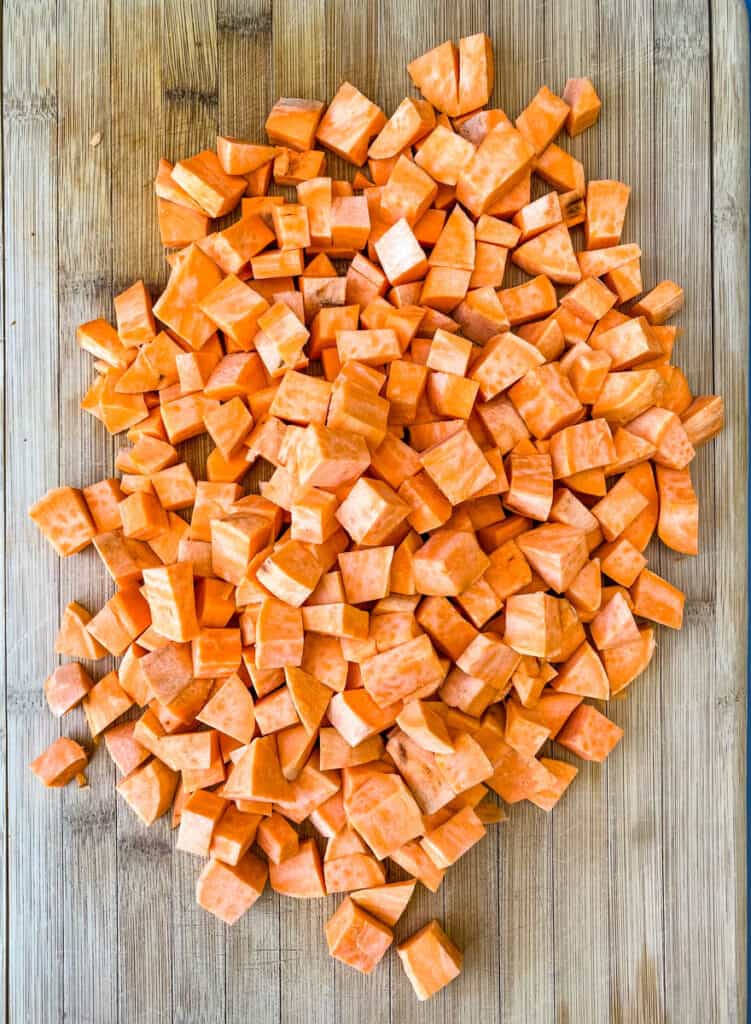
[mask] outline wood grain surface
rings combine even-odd
[[[301,0],[5,0],[3,17],[2,172],[4,431],[3,520],[5,641],[0,653],[4,787],[0,810],[4,882],[0,890],[6,956],[0,959],[0,999],[6,1020],[32,1023],[273,1022],[343,1024],[478,1021],[508,1024],[722,1024],[746,1020],[746,814],[747,418],[749,291],[749,52],[745,8],[734,0],[468,0],[464,2]],[[390,113],[410,88],[405,64],[442,39],[487,30],[496,52],[495,103],[515,117],[543,82],[560,92],[568,75],[591,75],[605,104],[598,127],[563,145],[585,161],[588,177],[619,177],[633,186],[624,238],[641,242],[646,287],[670,275],[687,289],[676,356],[694,391],[724,393],[728,428],[694,463],[702,510],[701,555],[693,560],[660,551],[656,566],[688,593],[686,625],[680,636],[661,629],[654,665],[609,712],[627,734],[605,766],[585,765],[563,802],[549,815],[523,804],[455,867],[436,896],[420,887],[397,931],[400,938],[435,915],[466,953],[464,975],[434,1000],[419,1005],[394,956],[366,979],[327,958],[322,926],[337,901],[284,902],[270,891],[234,929],[226,929],[194,904],[197,860],[177,852],[166,821],[146,831],[114,794],[115,768],[102,751],[92,760],[89,789],[44,793],[26,766],[62,730],[44,704],[41,684],[54,665],[52,647],[62,607],[72,599],[100,607],[110,586],[93,551],[61,563],[29,522],[25,509],[47,489],[65,482],[81,486],[112,472],[118,443],[77,407],[93,370],[74,342],[78,322],[112,314],[112,295],[141,276],[155,293],[167,278],[157,234],[152,181],[159,156],[174,159],[213,144],[217,131],[261,140],[264,117],[277,95],[328,98],[347,77]],[[65,734],[87,738],[82,714],[74,712],[63,723]]]

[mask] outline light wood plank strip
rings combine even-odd
[[[158,159],[164,150],[161,114],[161,21],[155,0],[126,0],[111,7],[111,61],[112,118],[111,135],[112,189],[112,273],[114,288],[121,290],[142,277],[154,297],[166,277],[166,266],[158,235],[153,184]],[[162,820],[147,830],[119,797],[116,805],[118,848],[118,956],[119,992],[118,1013],[121,1024],[151,1020],[161,1022],[172,1021],[172,980],[168,965],[174,958],[172,911],[174,897],[168,820]],[[155,949],[164,951],[164,956],[154,956]]]
[[[162,85],[163,143],[168,149],[168,157],[174,161],[215,145],[217,129],[218,76],[216,0],[162,0]],[[202,866],[201,861],[192,855],[174,852],[172,865],[174,952],[172,964],[173,1014],[176,1019],[194,1022],[214,1022],[225,1017],[225,926],[198,906],[195,900],[195,883]],[[205,458],[210,447],[205,437],[186,448],[186,456],[197,477],[205,475]],[[196,970],[196,963],[206,964],[206,969]]]
[[[58,65],[58,200],[61,213],[58,222],[58,300],[60,416],[59,429],[49,442],[59,444],[60,482],[82,486],[113,473],[112,443],[102,425],[79,409],[79,402],[94,377],[91,358],[77,347],[75,334],[78,324],[98,316],[112,318],[111,234],[109,2],[102,0],[85,6],[70,1],[58,4],[58,42],[67,58]],[[62,795],[63,808],[64,934],[63,956],[64,1014],[72,1020],[114,1021],[117,1017],[118,971],[101,971],[101,960],[117,964],[117,836],[115,827],[116,769],[101,747],[89,766],[89,788],[66,787]],[[96,612],[114,589],[92,547],[80,555],[60,563],[60,610],[72,599]],[[66,716],[64,731],[90,746],[90,735],[81,709]],[[95,679],[115,666],[112,658],[96,664]],[[92,899],[91,882],[96,878],[96,897]]]
[[[613,1020],[659,1020],[663,1005],[661,836],[660,831],[661,797],[659,785],[652,787],[647,801],[634,766],[643,765],[647,777],[660,778],[660,674],[656,663],[638,683],[632,693],[606,707],[605,712],[625,730],[625,737],[605,767],[609,810],[609,860],[603,880],[609,887],[610,1002]],[[643,250],[642,269],[646,281],[652,279],[656,245],[653,207],[654,151],[661,147],[654,143],[652,3],[638,2],[623,6],[608,5],[601,10],[600,27],[601,62],[598,82],[603,100],[599,176],[619,178],[632,187],[623,240],[639,240]],[[626,126],[635,122],[642,127],[637,134]]]
[[[272,30],[272,0],[217,0],[218,86],[218,133],[265,142],[263,124],[273,101]],[[278,1021],[280,1009],[279,898],[269,887],[252,911],[226,932],[226,1022],[245,1022],[248,1018],[268,1021]],[[255,469],[250,490],[257,491],[255,480],[260,474]]]
[[[14,596],[5,620],[6,666],[11,683],[7,695],[7,765],[9,854],[8,873],[9,948],[8,961],[9,1012],[17,1019],[54,1023],[63,1013],[62,957],[63,939],[62,800],[45,791],[26,765],[60,734],[60,726],[48,714],[40,685],[50,668],[49,654],[57,627],[59,572],[57,556],[26,516],[27,507],[58,482],[57,426],[58,422],[57,267],[57,59],[55,3],[7,3],[3,19],[4,59],[3,63],[5,192],[5,331],[8,407],[17,412],[8,418],[5,452],[6,471],[14,486],[5,498],[7,535],[14,538],[15,555],[6,566],[6,591]]]
[[[718,679],[709,664],[712,645],[716,569],[714,514],[714,453],[711,445],[692,463],[692,475],[702,502],[701,555],[690,559],[661,548],[657,561],[658,570],[687,593],[686,623],[680,637],[664,629],[658,653],[662,695],[662,835],[663,839],[665,1004],[675,1016],[724,1017],[719,1011],[715,987],[717,972],[715,899],[702,880],[713,873],[714,845],[710,838],[722,830],[726,813],[720,802],[706,800],[716,760],[724,757],[712,734]],[[648,286],[666,276],[680,280],[686,290],[686,303],[677,320],[686,330],[677,347],[677,359],[694,389],[710,390],[713,376],[711,197],[711,149],[708,81],[709,23],[706,3],[685,4],[681,22],[677,25],[667,4],[655,4],[655,132],[666,144],[655,148],[655,206],[652,221],[660,226],[654,273]],[[693,733],[694,742],[710,756],[696,758],[686,738]],[[695,827],[696,814],[704,816],[708,830],[698,835]],[[666,92],[674,89],[680,102],[671,105]],[[671,217],[678,196],[683,214]],[[687,942],[689,931],[696,929],[694,938]]]
[[[710,642],[711,662],[717,684],[712,711],[713,747],[707,802],[716,806],[716,829],[712,834],[712,871],[718,891],[711,908],[717,933],[715,985],[718,1017],[732,1022],[748,1019],[747,937],[747,806],[743,783],[747,776],[746,693],[748,589],[748,503],[747,499],[748,453],[749,195],[749,50],[748,17],[742,6],[727,0],[713,0],[711,7],[712,83],[712,178],[714,198],[712,228],[714,259],[713,295],[714,337],[713,389],[726,395],[727,428],[704,456],[715,464],[715,535],[718,539],[715,581],[715,633]],[[712,500],[707,494],[702,509]]]

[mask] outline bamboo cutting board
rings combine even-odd
[[[0,999],[13,1022],[297,1022],[333,1024],[476,1020],[521,1024],[603,1024],[607,1022],[719,1024],[745,1020],[745,797],[748,289],[748,39],[745,10],[736,0],[442,0],[362,0],[6,0],[3,27],[5,495],[4,794],[0,814],[6,837],[0,909],[6,923]],[[419,887],[397,937],[436,916],[466,953],[463,976],[429,1004],[418,1005],[395,957],[366,979],[327,958],[322,927],[336,900],[292,904],[269,892],[234,930],[226,929],[194,905],[195,859],[176,852],[165,821],[146,832],[114,794],[115,766],[100,752],[90,768],[91,789],[44,793],[25,765],[60,732],[41,697],[61,608],[73,598],[97,608],[108,595],[103,572],[91,551],[61,564],[25,517],[28,504],[57,483],[84,484],[112,472],[117,443],[77,407],[92,370],[75,346],[76,324],[112,313],[111,296],[141,276],[154,291],[167,277],[156,229],[152,181],[159,156],[174,159],[214,144],[216,132],[260,139],[265,115],[278,95],[328,98],[347,77],[390,113],[408,91],[407,61],[438,42],[487,30],[497,54],[495,103],[515,117],[543,82],[560,92],[568,75],[591,75],[604,101],[600,125],[566,146],[584,160],[589,177],[618,177],[634,187],[624,238],[641,242],[646,287],[669,275],[687,289],[678,359],[695,391],[725,394],[728,428],[694,463],[703,516],[700,557],[688,560],[661,551],[656,568],[688,592],[686,625],[679,637],[661,629],[654,665],[609,712],[627,733],[606,766],[586,765],[558,808],[550,816],[523,804],[452,870],[436,896]],[[67,733],[86,736],[78,711],[65,723]]]

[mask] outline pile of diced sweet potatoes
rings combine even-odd
[[[116,327],[99,318],[79,327],[78,342],[95,360],[96,377],[81,404],[113,434],[128,431],[115,463],[121,478],[52,490],[31,509],[31,517],[63,557],[93,544],[117,590],[94,615],[75,602],[67,605],[54,651],[77,659],[58,666],[44,685],[49,707],[59,717],[81,703],[95,744],[101,737],[122,776],[116,790],[148,826],[171,808],[178,849],[207,859],[196,883],[200,906],[231,924],[250,908],[267,885],[291,898],[348,894],[325,928],[331,955],[367,974],[379,964],[417,881],[436,892],[447,869],[507,815],[490,790],[509,805],[525,799],[550,812],[578,771],[552,743],[586,761],[604,761],[623,733],[599,708],[626,688],[651,662],[657,625],[681,628],[684,594],[648,568],[645,550],[654,534],[682,555],[698,551],[698,505],[688,469],[697,449],[723,427],[722,398],[694,395],[671,358],[684,291],[668,279],[644,293],[638,244],[621,240],[630,186],[611,180],[586,181],[584,166],[554,141],[564,126],[573,137],[597,121],[601,102],[588,78],[569,79],[561,98],[544,86],[514,121],[488,104],[494,80],[491,42],[482,34],[431,49],[407,68],[423,98],[406,98],[391,116],[347,82],[329,103],[281,98],[267,117],[265,145],[220,136],[216,149],[159,166],[156,181],[159,226],[172,271],[155,305],[142,280],[114,298]],[[435,920],[396,948],[419,998],[428,998],[459,973],[462,956]],[[59,738],[31,767],[49,787],[82,777],[88,754],[72,739]],[[206,432],[215,444],[198,481],[176,446]],[[326,149],[359,167],[352,182],[326,177]],[[246,494],[241,482],[258,459],[274,467],[259,493]],[[121,656],[119,667],[96,681],[83,664]],[[530,279],[504,288],[508,258]],[[406,872],[409,880],[387,883],[388,860]],[[240,206],[239,219],[213,224]]]

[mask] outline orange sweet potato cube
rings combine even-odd
[[[247,186],[247,182],[243,177],[228,175],[223,169],[215,152],[206,149],[195,156],[178,162],[172,170],[172,179],[178,185],[211,217],[220,217],[230,212],[239,202]]]
[[[280,146],[287,146],[297,151],[312,150],[317,129],[324,110],[324,103],[315,100],[292,98],[280,98],[273,106],[266,120],[265,129],[270,141]]]
[[[556,741],[573,753],[585,760],[603,762],[622,737],[623,730],[592,706],[581,704],[568,719],[556,737]]]
[[[62,487],[48,491],[46,495],[29,509],[29,515],[58,553],[64,557],[79,552],[90,543],[97,531],[82,492],[73,487]]]
[[[347,897],[326,924],[326,936],[329,952],[331,956],[365,974],[370,974],[382,959],[393,940],[393,934],[390,928],[374,917]]]
[[[426,471],[453,506],[461,503],[496,479],[493,470],[466,426],[450,436],[426,449],[421,455],[421,463]]]
[[[122,796],[144,824],[151,825],[168,810],[172,802],[180,776],[156,757],[120,780],[116,787],[118,793]]]
[[[169,527],[166,512],[155,495],[144,492],[135,492],[122,500],[119,504],[119,508],[124,535],[129,538],[140,540],[152,540]]]
[[[462,954],[441,928],[437,921],[434,920],[397,946],[397,952],[403,967],[420,1001],[426,1000],[442,989],[460,974],[462,966]]]
[[[386,119],[381,109],[372,102],[348,82],[344,82],[331,101],[317,129],[316,138],[325,147],[358,166],[362,166],[365,162],[370,141],[385,125]]]
[[[49,708],[56,717],[60,717],[77,705],[91,689],[94,684],[89,674],[80,664],[74,662],[59,666],[45,682],[44,691]]]
[[[253,339],[258,332],[258,317],[270,308],[268,302],[252,288],[233,274],[230,274],[204,296],[200,303],[201,310],[234,344],[235,348],[247,350],[251,348]]]
[[[198,790],[189,795],[182,808],[177,841],[177,849],[204,857],[209,856],[213,833],[227,806],[227,801],[210,791]]]
[[[394,490],[382,481],[361,477],[356,483],[336,512],[336,518],[356,543],[371,546],[379,545],[386,541],[397,526],[406,519],[410,512],[409,506],[401,500]]]
[[[227,924],[234,924],[259,898],[265,887],[268,875],[267,866],[262,860],[251,853],[246,853],[236,865],[227,864],[213,857],[207,861],[198,879],[196,886],[196,899],[199,905]]]
[[[32,771],[47,787],[61,787],[65,785],[82,772],[86,765],[88,760],[86,753],[78,743],[66,737],[59,737],[40,755],[29,765]]]

